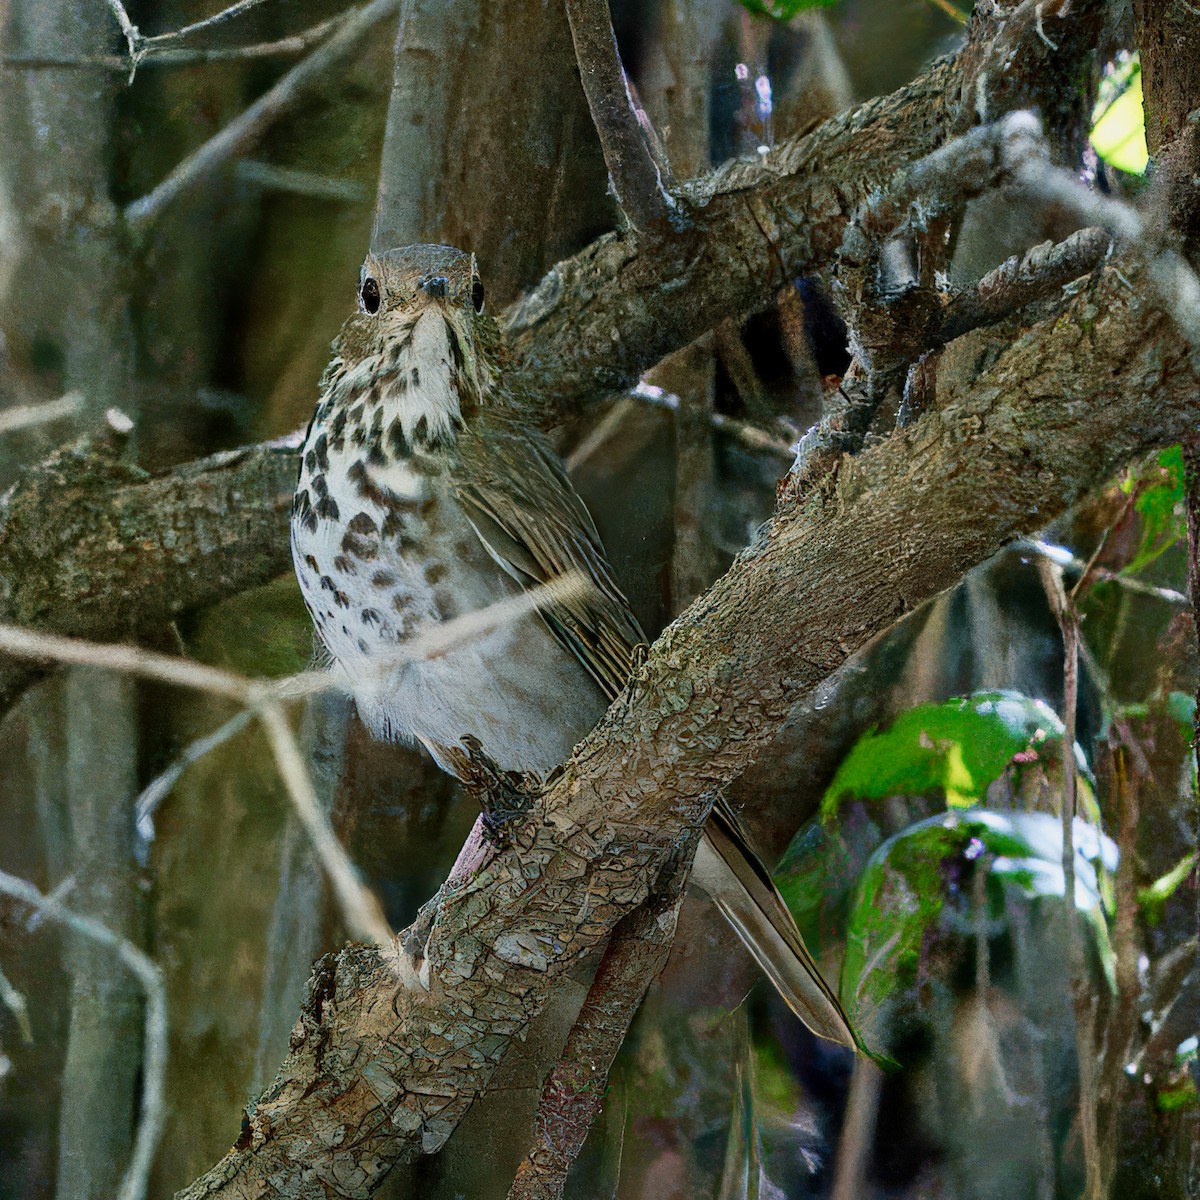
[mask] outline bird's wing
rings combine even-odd
[[[611,576],[596,527],[556,455],[538,436],[494,417],[458,441],[463,461],[455,483],[456,495],[482,542],[501,567],[525,586],[537,586],[576,571],[593,584],[582,597],[544,607],[540,613],[555,635],[574,653],[611,700],[627,683],[634,646],[646,639]],[[818,1035],[852,1047],[859,1044],[846,1014],[809,953],[789,911],[735,813],[720,797],[710,817],[696,862],[695,877],[715,901],[790,1007]]]
[[[591,585],[582,591],[539,610],[552,632],[581,662],[611,701],[628,681],[634,647],[646,639],[611,575],[599,537],[589,514],[552,449],[536,434],[494,419],[459,441],[463,467],[456,474],[455,491],[462,508],[489,553],[507,573],[528,588],[576,573]]]

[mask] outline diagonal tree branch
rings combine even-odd
[[[920,422],[851,460],[798,503],[785,488],[778,513],[725,576],[660,638],[630,687],[535,804],[528,822],[469,884],[442,889],[420,973],[429,989],[395,988],[394,967],[373,951],[352,949],[323,962],[280,1075],[250,1113],[248,1137],[183,1197],[275,1195],[301,1198],[369,1194],[393,1164],[440,1149],[506,1049],[544,1005],[557,977],[598,947],[621,918],[640,904],[669,854],[690,851],[712,798],[769,744],[790,709],[867,641],[1008,541],[1052,519],[1130,458],[1180,438],[1192,425],[1195,381],[1184,342],[1152,301],[1143,265],[1126,255],[1053,316],[1027,331],[1001,327],[990,337],[981,372],[939,380],[938,403]],[[354,1129],[354,1137],[329,1143],[317,1130]]]
[[[611,23],[608,0],[564,0],[582,82],[617,200],[634,229],[640,232],[665,229],[681,223],[683,214],[665,182],[665,167],[656,160],[631,95]]]

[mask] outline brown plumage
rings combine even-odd
[[[625,685],[642,631],[613,580],[593,521],[548,443],[522,419],[522,407],[505,387],[502,349],[497,325],[482,313],[482,290],[472,257],[450,247],[415,246],[368,258],[359,281],[360,310],[341,331],[305,444],[292,521],[293,552],[303,592],[325,647],[350,679],[361,715],[377,737],[419,739],[452,772],[463,737],[474,737],[498,767],[544,774],[567,757]],[[781,994],[814,1033],[854,1046],[850,1024],[806,949],[790,915],[732,810],[721,799],[715,808],[697,857],[694,876],[725,913]],[[426,627],[570,574],[581,575],[591,586],[431,660],[398,661],[393,649]]]

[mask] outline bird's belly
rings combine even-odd
[[[317,484],[317,472],[302,467],[297,504],[292,516],[292,549],[301,591],[323,645],[347,675],[361,718],[380,740],[418,739],[448,768],[444,749],[457,747],[465,735],[474,736],[497,765],[510,770],[545,772],[562,761],[605,711],[606,699],[581,664],[556,640],[536,614],[529,614],[423,659],[407,656],[404,643],[437,625],[521,592],[522,588],[491,559],[444,480],[395,464],[369,475],[367,488],[338,457],[331,456]]]

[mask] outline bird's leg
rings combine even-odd
[[[483,829],[488,841],[498,847],[507,844],[511,828],[528,813],[534,795],[539,789],[540,781],[537,777],[502,769],[488,756],[477,739],[469,735],[461,740],[463,751],[455,763],[456,773],[467,789],[478,801],[483,813]]]

